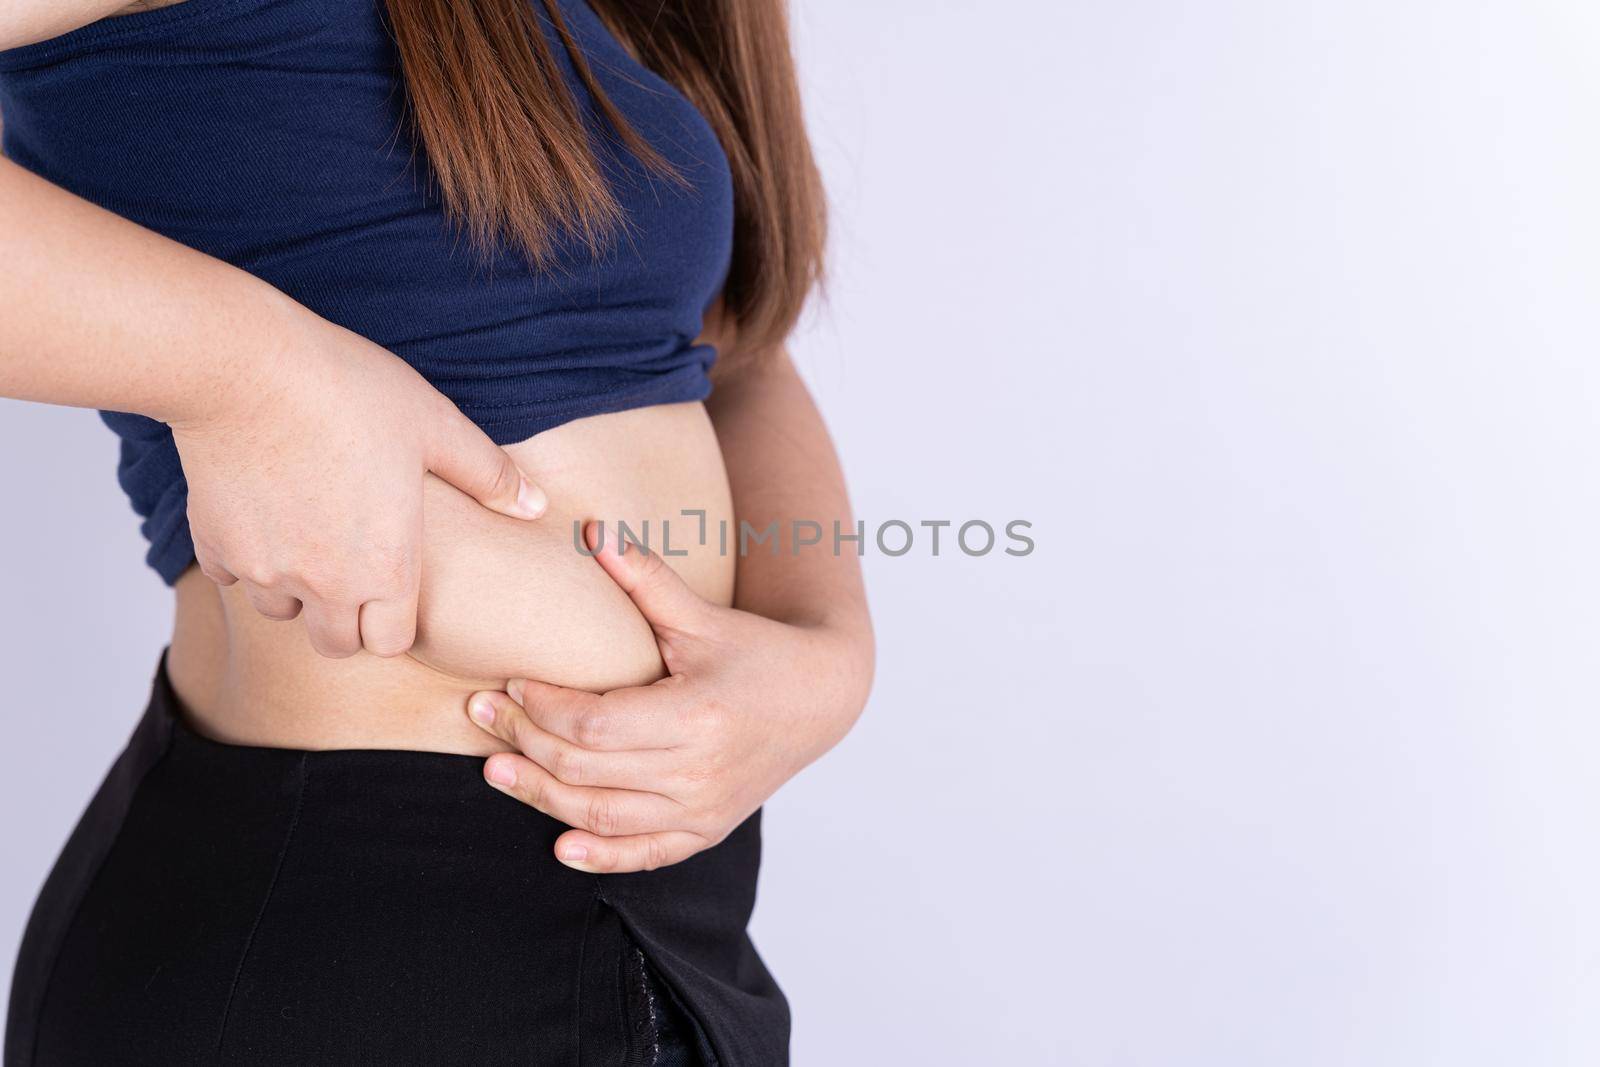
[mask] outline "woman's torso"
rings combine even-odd
[[[150,562],[178,591],[170,672],[200,728],[225,741],[303,748],[384,747],[482,753],[492,741],[464,718],[466,694],[520,675],[596,690],[648,681],[662,672],[648,627],[617,586],[573,545],[574,519],[673,524],[673,565],[708,600],[731,600],[732,561],[697,541],[699,520],[679,513],[703,510],[712,529],[731,512],[721,455],[703,407],[713,349],[700,341],[702,318],[728,267],[732,237],[732,181],[714,133],[686,99],[631,58],[582,0],[561,0],[559,8],[600,84],[625,117],[687,180],[666,182],[623,152],[603,159],[629,228],[598,260],[574,244],[542,271],[504,248],[482,262],[450,227],[406,133],[403,85],[379,0],[189,0],[123,16],[0,57],[7,154],[21,164],[121,214],[263,277],[317,313],[368,337],[409,361],[510,453],[551,497],[550,513],[532,524],[496,517],[440,481],[429,478],[418,642],[409,657],[326,660],[314,654],[299,622],[273,623],[257,615],[237,590],[218,590],[193,569],[182,473],[167,427],[135,415],[105,413],[123,443],[121,478],[151,542]],[[592,104],[547,21],[546,36],[580,107],[593,119]]]
[[[177,620],[168,664],[174,687],[201,732],[231,743],[307,749],[392,748],[485,754],[503,746],[468,721],[464,704],[471,693],[521,676],[596,691],[651,682],[664,673],[650,628],[620,588],[574,539],[574,523],[604,521],[609,539],[622,521],[655,551],[671,548],[667,561],[700,595],[716,603],[731,603],[734,560],[719,549],[719,528],[732,517],[728,486],[714,432],[701,404],[678,404],[609,414],[572,422],[508,448],[515,460],[551,496],[550,510],[533,523],[500,517],[430,475],[425,496],[423,570],[416,645],[408,655],[386,660],[363,652],[344,660],[323,659],[312,650],[301,621],[273,622],[257,614],[238,588],[219,589],[192,567],[177,583]]]

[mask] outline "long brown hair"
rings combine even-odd
[[[659,173],[674,178],[672,168],[636,133],[601,90],[554,0],[387,0],[388,19],[400,54],[411,121],[447,211],[479,248],[508,237],[537,265],[546,265],[557,231],[564,228],[598,251],[624,221],[539,22],[542,8],[605,122],[636,157]],[[735,196],[734,250],[722,299],[736,323],[740,353],[756,353],[780,342],[794,324],[820,271],[826,217],[821,185],[803,125],[784,0],[590,0],[594,9],[627,49],[689,98],[713,127],[730,162]]]

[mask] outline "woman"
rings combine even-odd
[[[149,562],[176,591],[176,626],[144,717],[48,878],[18,958],[6,1042],[7,1064],[230,1063],[780,1063],[786,1058],[788,1008],[743,931],[754,899],[760,803],[846,733],[866,699],[873,645],[852,541],[810,537],[808,522],[852,536],[842,478],[819,416],[782,348],[819,266],[822,212],[778,0],[471,0],[200,0],[127,6],[114,0],[10,0],[0,22],[0,103],[8,159],[0,164],[0,395],[99,408],[122,440],[121,478],[150,540]]]

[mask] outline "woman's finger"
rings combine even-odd
[[[714,607],[698,594],[657,554],[635,543],[623,541],[619,532],[616,537],[606,538],[601,522],[589,522],[584,531],[586,542],[594,557],[630,598],[656,634],[669,667],[675,674],[680,667],[672,662],[690,642],[685,639],[703,634]]]
[[[659,794],[625,790],[567,785],[526,757],[510,753],[499,753],[486,760],[484,776],[491,785],[526,804],[570,826],[603,836],[632,835],[677,828],[684,822],[681,805]]]
[[[306,629],[311,644],[317,653],[328,658],[347,658],[362,649],[357,606],[347,602],[308,600],[304,609]]]
[[[451,407],[436,428],[437,438],[431,451],[429,468],[434,474],[492,510],[514,518],[533,519],[543,514],[549,505],[546,494],[525,477],[507,452],[497,446],[477,425]]]
[[[235,584],[239,580],[234,574],[208,554],[197,548],[197,564],[203,575],[216,584],[223,587]]]
[[[359,633],[361,644],[365,650],[381,657],[393,657],[408,651],[415,641],[418,592],[414,588],[407,597],[369,601],[361,606],[359,613]]]
[[[300,600],[283,592],[270,589],[247,581],[244,586],[247,597],[257,612],[266,618],[276,621],[287,621],[296,618],[302,610],[302,604]]]
[[[507,691],[524,709],[528,718],[542,729],[590,751],[612,751],[667,748],[685,741],[682,684],[669,677],[651,685],[614,690],[600,695],[529,680],[515,679],[508,683]]]
[[[584,749],[539,727],[529,719],[521,706],[503,692],[480,692],[471,698],[468,705],[469,715],[476,724],[512,746],[565,784],[663,793],[668,781],[670,753],[660,750],[607,752]]]
[[[710,843],[706,838],[688,831],[670,831],[623,837],[606,838],[581,830],[571,830],[558,838],[555,847],[556,857],[567,866],[591,873],[621,873],[652,870],[682,861],[708,847]]]

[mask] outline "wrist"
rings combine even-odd
[[[284,384],[296,360],[319,345],[318,335],[331,325],[271,285],[253,278],[245,291],[221,309],[220,336],[226,339],[214,344],[205,359],[195,361],[199,373],[183,376],[184,389],[164,400],[159,410],[145,412],[177,429],[195,429],[230,421],[235,415],[258,407],[263,395]]]

